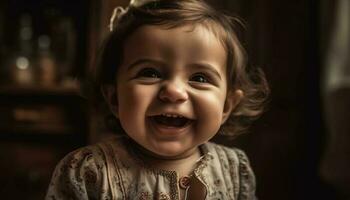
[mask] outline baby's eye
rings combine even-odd
[[[161,73],[155,69],[151,68],[145,68],[141,70],[140,70],[137,75],[137,77],[151,78],[154,79],[161,78]]]
[[[190,79],[191,82],[208,83],[210,82],[206,75],[200,73],[198,74],[194,74]]]

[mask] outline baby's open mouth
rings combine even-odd
[[[161,114],[163,115],[157,115],[152,117],[153,120],[157,123],[165,126],[172,127],[176,127],[178,128],[183,127],[189,124],[192,120],[189,119],[183,116],[177,115],[165,114]]]

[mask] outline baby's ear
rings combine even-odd
[[[223,111],[222,120],[222,124],[224,124],[227,119],[228,119],[231,113],[241,101],[244,95],[243,91],[239,89],[235,90],[232,90],[228,92],[225,102]]]
[[[113,114],[114,116],[118,118],[118,108],[117,91],[115,85],[103,85],[105,86],[101,86],[101,91],[105,100],[107,103],[110,110]]]

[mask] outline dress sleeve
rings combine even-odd
[[[79,150],[73,152],[69,154],[63,159],[59,163],[56,167],[51,180],[45,199],[48,200],[57,200],[62,199],[66,200],[91,199],[101,199],[106,196],[109,194],[104,194],[107,190],[103,187],[107,185],[104,182],[105,178],[103,176],[105,169],[104,161],[101,155],[96,149],[86,147]]]
[[[248,158],[244,152],[240,150],[236,149],[237,154],[239,161],[239,170],[240,184],[240,188],[238,198],[240,200],[257,200],[257,198],[255,195],[256,184],[255,177],[254,173],[250,165]]]

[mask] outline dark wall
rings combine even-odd
[[[249,156],[257,178],[257,194],[260,200],[331,199],[337,199],[336,194],[332,187],[323,181],[319,175],[320,161],[324,152],[326,133],[323,120],[323,112],[321,107],[320,82],[321,65],[320,32],[320,22],[321,1],[305,0],[286,1],[274,0],[257,0],[253,1],[231,1],[211,2],[218,7],[229,8],[230,12],[236,13],[247,21],[246,39],[246,47],[249,54],[250,64],[263,68],[265,72],[271,88],[271,96],[267,111],[253,126],[249,133],[241,136],[235,140],[233,145],[243,148]]]

